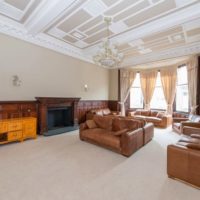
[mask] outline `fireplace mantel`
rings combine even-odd
[[[77,109],[78,103],[80,99],[81,98],[77,98],[55,97],[35,97],[38,103],[39,107],[39,121],[38,119],[39,125],[39,132],[40,134],[44,134],[44,133],[48,132],[47,121],[47,114],[48,108],[58,107],[71,106],[72,106],[73,112],[73,120],[74,126],[77,126],[78,124]]]

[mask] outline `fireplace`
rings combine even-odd
[[[39,122],[38,120],[39,128],[39,133],[44,135],[46,136],[58,134],[78,129],[77,109],[77,105],[80,98],[65,98],[45,97],[36,97],[39,107]]]
[[[47,118],[47,122],[48,130],[53,130],[59,128],[61,128],[69,126],[73,126],[72,109],[72,107],[70,106],[68,107],[64,107],[48,108]]]

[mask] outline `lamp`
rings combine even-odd
[[[95,56],[93,56],[93,58],[94,62],[100,66],[111,67],[116,67],[122,62],[124,55],[122,53],[118,53],[118,51],[115,45],[111,44],[110,40],[109,39],[109,27],[111,23],[112,20],[111,17],[104,17],[104,20],[107,26],[107,38],[105,39],[104,40],[99,50]]]

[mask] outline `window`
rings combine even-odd
[[[156,84],[153,96],[151,101],[150,106],[153,109],[165,109],[166,111],[167,106],[164,95],[162,85],[161,83],[160,72],[158,72],[157,77]]]
[[[138,73],[137,72],[136,77],[133,83],[132,87],[130,91],[130,108],[143,108],[143,97],[141,88],[140,79],[140,74]]]
[[[178,68],[177,75],[177,82],[176,99],[176,111],[184,112],[188,112],[189,110],[189,106],[188,89],[187,71],[187,67],[185,66]]]

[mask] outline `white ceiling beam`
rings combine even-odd
[[[43,31],[49,25],[57,19],[57,17],[63,13],[63,11],[71,7],[74,3],[79,2],[79,0],[43,0],[40,5],[33,13],[28,19],[25,23],[25,27],[30,34],[35,35]]]

